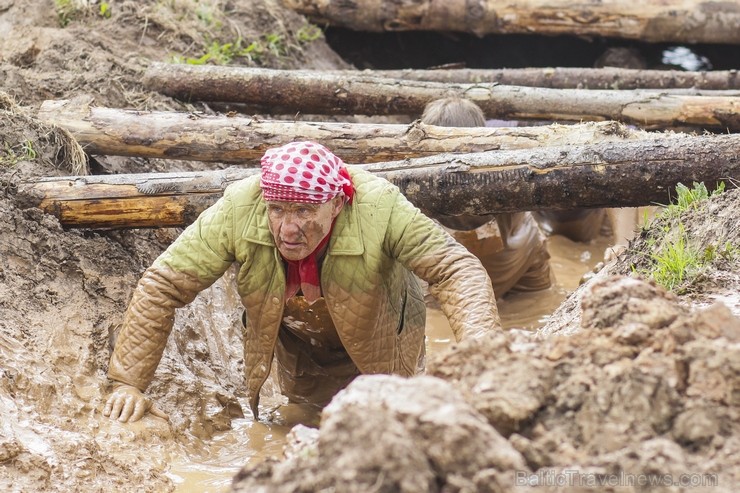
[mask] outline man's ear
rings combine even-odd
[[[343,207],[345,202],[345,195],[341,193],[332,199],[332,219],[336,218],[341,211]]]

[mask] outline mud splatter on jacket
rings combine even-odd
[[[429,283],[430,292],[437,298],[458,340],[500,328],[491,282],[480,261],[410,203],[394,185],[365,171],[349,167],[356,191],[353,203],[345,206],[337,218],[320,274],[323,293],[342,343],[361,373],[414,375],[424,342],[425,310],[422,291],[415,274]],[[286,286],[283,264],[268,227],[266,208],[259,185],[259,176],[254,176],[229,186],[220,200],[202,214],[145,272],[138,284],[124,318],[124,324],[111,359],[108,375],[111,379],[138,387],[142,392],[150,384],[163,352],[174,321],[175,309],[190,303],[200,291],[211,285],[236,261],[239,265],[237,288],[247,313],[247,324],[244,336],[244,352],[247,392],[252,410],[256,417],[260,390],[269,374],[284,306],[283,298]]]

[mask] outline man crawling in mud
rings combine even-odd
[[[446,316],[458,341],[501,328],[490,278],[478,259],[408,201],[394,185],[363,170],[346,167],[341,160],[322,145],[311,142],[296,142],[266,151],[261,161],[261,174],[228,186],[222,199],[203,213],[144,273],[131,299],[107,372],[114,385],[103,414],[123,422],[138,420],[148,411],[157,416],[167,418],[143,393],[152,380],[174,322],[175,309],[190,303],[198,293],[219,279],[234,262],[238,263],[237,286],[244,307],[244,354],[247,394],[253,415],[257,418],[260,392],[275,358],[280,389],[291,401],[322,406],[359,374],[389,373],[410,376],[423,370],[426,307],[418,277],[426,281]]]

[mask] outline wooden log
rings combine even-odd
[[[723,179],[730,188],[740,182],[740,134],[693,136],[682,134],[667,134],[648,140],[485,152],[470,154],[445,154],[403,161],[358,165],[395,183],[412,202],[434,215],[469,215],[547,209],[568,209],[586,207],[632,207],[668,202],[677,183],[704,182],[711,190]],[[259,172],[255,169],[235,168],[203,172],[44,178],[19,185],[18,198],[27,206],[37,206],[57,217],[64,226],[90,228],[155,227],[183,226],[193,221],[202,210],[217,199],[228,184]]]
[[[607,89],[622,90],[645,89],[668,89],[689,88],[709,90],[740,90],[740,73],[736,70],[711,71],[651,70],[644,70],[609,67],[599,68],[547,67],[545,68],[455,69],[443,69],[361,70],[361,74],[375,77],[462,84],[487,83],[532,87],[543,87],[555,89]],[[331,71],[343,75],[353,75],[358,71]]]
[[[439,127],[416,122],[409,125],[395,124],[366,124],[272,121],[233,116],[197,115],[179,112],[150,112],[92,107],[88,103],[63,100],[52,100],[43,102],[37,116],[41,120],[68,130],[90,155],[115,155],[257,165],[267,149],[298,140],[311,140],[323,143],[346,162],[361,163],[397,160],[451,152],[463,153],[542,146],[587,144],[601,141],[650,138],[650,133],[630,128],[616,122],[589,122],[580,124],[527,127],[473,128]]]
[[[527,34],[585,36],[634,39],[649,42],[712,43],[740,44],[740,2],[735,0],[720,2],[709,0],[646,0],[638,2],[629,2],[621,0],[588,0],[577,2],[566,0],[523,0],[515,2],[503,2],[496,0],[418,0],[403,2],[391,0],[286,0],[287,6],[308,17],[315,23],[371,32],[416,30],[469,32],[477,35],[522,33]]]
[[[420,116],[427,102],[446,96],[456,95],[470,99],[479,105],[488,118],[511,120],[586,121],[616,120],[646,128],[667,128],[682,126],[703,130],[733,131],[740,129],[740,98],[737,94],[720,96],[676,94],[648,90],[634,91],[555,89],[489,84],[446,84],[434,82],[387,79],[360,75],[346,76],[310,71],[280,70],[238,67],[178,65],[157,63],[148,68],[143,83],[149,88],[180,99],[245,103],[273,114],[354,114],[381,115],[398,114]]]

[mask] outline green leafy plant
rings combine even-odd
[[[318,26],[311,24],[307,24],[298,29],[295,35],[296,40],[301,44],[307,44],[316,40],[322,37],[323,32]]]
[[[73,20],[79,15],[78,9],[73,0],[54,0],[55,6],[55,10],[57,14],[58,20],[61,27],[65,27]]]
[[[681,183],[677,183],[676,190],[677,195],[675,202],[666,207],[666,213],[671,217],[678,217],[683,212],[696,207],[699,202],[708,198],[724,192],[725,188],[724,182],[720,182],[716,190],[710,194],[707,189],[704,183],[700,183],[694,182],[691,189]]]
[[[29,140],[27,140],[12,147],[9,143],[5,142],[2,149],[0,149],[0,165],[8,167],[14,166],[20,161],[37,159],[35,158],[39,155],[35,149],[33,142]]]
[[[221,43],[217,41],[211,42],[207,49],[206,53],[198,57],[185,57],[178,55],[172,57],[173,63],[183,63],[191,65],[203,65],[209,63],[220,65],[225,65],[230,63],[236,56],[240,56],[244,50],[241,47],[241,41],[240,39],[233,43]]]
[[[108,2],[101,2],[99,6],[99,15],[102,17],[107,19],[111,17],[111,10],[110,6]]]
[[[234,57],[238,56],[242,50],[241,45],[241,39],[239,39],[234,43],[224,43],[222,44],[217,41],[214,41],[209,45],[206,53],[197,59],[188,59],[188,63],[197,65],[206,63],[210,61],[220,65],[225,65],[231,62]]]
[[[183,63],[193,65],[201,65],[209,63],[220,65],[226,65],[232,62],[235,58],[240,57],[246,58],[259,65],[267,56],[281,57],[287,55],[287,48],[282,35],[278,34],[266,34],[244,46],[244,41],[240,38],[233,42],[222,43],[218,41],[212,41],[204,54],[197,57],[184,57],[180,55],[176,55],[171,58],[174,63]]]
[[[84,0],[54,0],[55,9],[60,27],[67,27],[73,21],[81,19],[87,16],[94,16],[96,12],[92,5],[97,2],[88,2]],[[110,2],[103,1],[98,4],[97,13],[100,17],[107,19],[111,17],[112,12]]]
[[[253,62],[259,65],[269,56],[280,57],[287,55],[288,51],[284,36],[276,33],[269,33],[262,36],[258,39],[252,42],[245,50],[244,55]]]
[[[112,8],[110,3],[105,1],[100,2],[96,11],[92,5],[98,2],[88,2],[84,0],[54,0],[55,9],[60,27],[67,27],[73,21],[81,19],[87,16],[93,16],[97,15],[105,19],[109,19],[112,14]]]
[[[21,144],[21,153],[24,158],[28,160],[31,160],[36,158],[38,154],[34,148],[32,140],[27,140]]]

